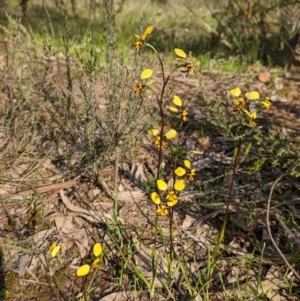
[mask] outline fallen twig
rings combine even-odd
[[[294,274],[296,278],[300,281],[300,276],[297,272],[291,265],[288,261],[286,257],[280,249],[274,239],[271,231],[270,220],[270,209],[271,201],[274,189],[277,184],[286,174],[284,174],[282,175],[276,179],[271,188],[268,200],[267,207],[267,213],[266,220],[267,228],[270,239],[272,242],[277,251],[285,263],[288,267]]]
[[[60,189],[66,188],[79,185],[80,184],[79,177],[76,178],[62,183],[52,184],[41,186],[36,188],[18,192],[19,195],[28,195],[36,193],[42,193],[51,191],[56,190],[59,192]]]

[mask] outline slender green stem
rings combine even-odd
[[[87,301],[86,288],[86,278],[87,276],[84,277],[83,286],[83,291],[84,301]]]
[[[173,236],[173,231],[174,233],[173,228],[174,230],[173,225],[173,207],[170,207],[169,210],[169,224],[170,240],[170,255],[171,261],[174,257],[174,253]]]

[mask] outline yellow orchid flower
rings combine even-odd
[[[186,175],[188,176],[190,181],[193,181],[194,179],[195,174],[196,176],[196,171],[194,167],[192,170],[191,168],[191,171]]]
[[[175,95],[173,97],[173,101],[172,101],[176,106],[181,107],[182,105],[182,101],[179,96]],[[180,118],[184,121],[186,121],[189,119],[187,118],[188,112],[187,114],[188,108],[186,108],[179,114]],[[166,106],[167,109],[174,113],[179,113],[178,108],[177,108],[173,106]]]
[[[187,118],[188,114],[188,108],[184,109],[180,115],[180,116],[183,122],[184,120],[184,122],[188,121],[188,116]]]
[[[265,97],[264,102],[263,100],[260,104],[263,109],[269,110],[271,106],[270,98],[269,97]]]
[[[148,26],[150,27],[147,27],[143,34],[144,35],[138,36],[140,35],[135,35],[135,36],[138,40],[138,41],[134,43],[134,48],[139,49],[143,46],[145,45],[145,41],[148,36],[149,35],[151,34],[154,28],[153,26]]]
[[[167,203],[168,206],[170,207],[175,206],[178,202],[178,198],[175,192],[176,191],[169,191],[166,197]]]
[[[168,211],[169,212],[167,207],[165,205],[161,205],[156,211],[156,213],[160,215],[161,216],[163,216],[168,215]]]
[[[182,49],[176,48],[175,47],[174,51],[177,56],[178,56],[177,60],[179,60],[183,61],[186,68],[187,69],[180,72],[187,73],[186,77],[187,76],[189,75],[189,72],[195,73],[196,71],[194,64],[194,63],[196,60],[193,56],[192,58],[192,54],[193,53],[189,52],[189,57]]]
[[[159,150],[162,148],[160,147],[164,147],[166,146],[166,142],[164,141],[161,142],[160,136],[156,136],[153,142],[153,143],[157,148]]]
[[[248,110],[245,110],[243,111],[247,117],[251,120],[253,120],[257,118],[257,115],[256,111],[249,112]]]
[[[144,88],[142,84],[140,82],[136,81],[135,82],[134,93],[137,94],[137,93],[141,93],[142,92]]]
[[[246,102],[242,97],[238,97],[234,102],[234,104],[237,108],[241,109],[245,108],[246,104]]]
[[[97,259],[96,257],[92,264],[92,267],[94,268],[98,268],[101,266],[99,264],[101,260],[98,256]]]
[[[189,170],[190,168],[190,172],[187,175],[190,181],[193,181],[194,179],[195,173],[196,175],[196,170],[195,168],[191,169],[191,162],[188,160],[184,160],[184,164]]]
[[[146,69],[142,71],[140,78],[141,78],[141,82],[137,81],[135,81],[134,93],[140,93],[148,86],[149,86],[155,82],[151,81],[145,82],[145,80],[151,77],[153,73],[153,70],[151,69]]]

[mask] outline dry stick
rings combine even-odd
[[[77,180],[81,177],[79,176],[74,179],[66,182],[54,184],[51,184],[38,187],[34,189],[30,189],[25,191],[21,191],[17,193],[20,195],[24,195],[24,196],[36,193],[42,193],[54,190],[58,190],[58,191],[63,188],[66,188],[79,185],[81,183]]]
[[[288,261],[285,256],[280,249],[274,239],[271,232],[270,219],[270,209],[271,201],[274,189],[277,184],[283,177],[287,175],[288,174],[284,174],[279,177],[276,180],[273,184],[271,188],[268,200],[267,207],[267,212],[266,221],[268,233],[269,237],[275,248],[285,263],[288,267],[294,274],[299,281],[300,281],[300,276],[296,271],[291,265]]]

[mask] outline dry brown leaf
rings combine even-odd
[[[259,81],[263,82],[261,83],[266,83],[270,81],[271,77],[271,73],[269,72],[263,72],[259,74],[258,77]]]
[[[143,201],[141,200],[146,200],[148,199],[146,195],[143,191],[139,190],[134,190],[136,191],[123,191],[118,193],[118,201],[134,202]]]
[[[77,206],[73,205],[69,199],[65,194],[63,189],[60,190],[60,195],[61,199],[66,207],[71,211],[77,213],[78,216],[81,216],[87,220],[91,222],[100,223],[107,223],[107,222],[112,220],[112,216],[113,215],[102,212],[93,211],[84,209]],[[120,223],[123,219],[119,219]]]
[[[81,257],[81,259],[85,257],[89,249],[89,245],[87,236],[86,232],[83,228],[79,228],[78,225],[80,225],[81,221],[76,218],[78,217],[74,216],[59,216],[55,217],[55,222],[57,229],[62,237],[72,238],[71,239],[75,242],[78,247]],[[71,241],[68,242],[71,242],[70,247],[74,246],[73,245]],[[66,246],[66,242],[62,245]]]
[[[256,293],[262,295],[266,294],[269,300],[276,301],[281,301],[279,290],[287,287],[286,283],[281,279],[279,278],[278,271],[277,267],[273,266],[269,269],[265,280],[261,281],[258,278],[249,280],[244,284],[239,286],[235,289],[226,291],[226,294],[231,295],[243,297],[241,296],[247,296],[247,298],[255,297]]]
[[[275,268],[275,266],[272,266],[269,270],[266,276],[266,278],[262,283],[261,287],[262,287],[264,292],[267,292],[267,296],[270,300],[275,301],[279,301],[281,300],[279,292],[282,288],[287,288],[287,284],[285,283],[283,279],[279,278],[278,268]]]
[[[144,164],[133,161],[132,160],[131,169],[127,163],[123,163],[123,165],[122,166],[125,173],[130,179],[131,182],[135,184],[135,186],[140,188],[141,190],[143,187],[143,183],[148,181],[147,180],[147,179],[144,172]]]
[[[137,300],[136,298],[138,297],[139,293],[136,291],[122,291],[124,292],[120,292],[112,293],[111,294],[104,296],[106,297],[101,298],[101,301],[124,301],[131,300],[131,297],[133,300]]]

